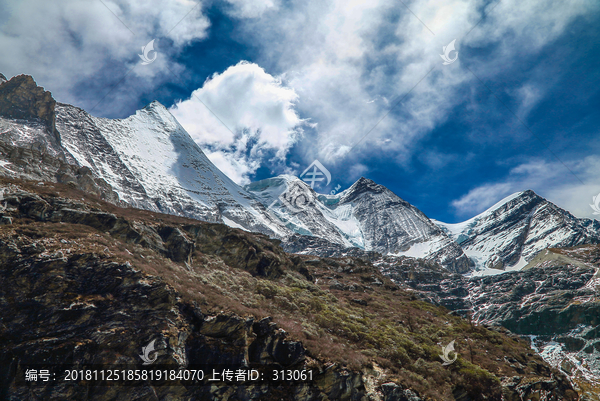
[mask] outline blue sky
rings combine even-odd
[[[8,0],[0,4],[0,71],[9,77],[21,73],[31,74],[59,100],[82,107],[96,116],[123,118],[155,99],[167,106],[218,167],[240,184],[284,173],[299,174],[316,158],[333,174],[330,185],[314,189],[326,193],[339,184],[343,190],[361,176],[373,179],[424,211],[429,217],[453,223],[471,217],[513,192],[530,189],[581,217],[593,217],[592,197],[600,192],[600,4],[596,1],[479,1],[475,0],[427,1],[326,1],[234,0],[218,1],[66,0],[58,2]],[[155,38],[156,61],[148,65],[140,64],[141,47]],[[442,47],[456,39],[457,61],[443,66]]]

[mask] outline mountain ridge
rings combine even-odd
[[[20,75],[0,84],[1,103],[0,124],[1,140],[7,145],[19,148],[39,148],[41,153],[48,153],[80,169],[85,168],[98,180],[106,182],[119,197],[118,201],[149,210],[171,213],[213,222],[220,221],[231,225],[281,238],[292,234],[258,202],[214,166],[188,134],[161,103],[154,101],[128,118],[114,120],[95,117],[78,107],[56,102],[49,92],[38,86],[31,76]],[[61,180],[39,170],[37,162],[20,160],[24,175]],[[2,171],[9,176],[13,176],[11,171]]]
[[[510,195],[478,215],[461,223],[451,224],[435,221],[438,225],[450,235],[464,249],[466,254],[473,259],[480,270],[518,270],[523,267],[538,253],[549,247],[570,247],[578,245],[600,243],[600,223],[596,220],[578,218],[530,190],[527,190]]]
[[[469,273],[476,267],[476,274],[494,274],[523,267],[540,251],[550,246],[567,246],[600,242],[600,224],[595,220],[579,219],[529,190],[517,193],[505,198],[484,212],[462,223],[448,224],[430,219],[421,211],[382,185],[362,176],[348,188],[334,195],[318,194],[298,177],[283,175],[251,183],[242,189],[214,166],[185,130],[161,103],[154,101],[125,119],[96,118],[81,108],[57,102],[29,76],[19,75],[0,83],[0,101],[7,107],[0,107],[0,139],[5,155],[0,174],[11,175],[20,174],[25,178],[68,182],[130,206],[226,224],[246,230],[260,232],[283,241],[284,248],[299,253],[322,255],[374,252],[384,255],[422,258],[439,263],[454,272]],[[290,189],[297,192],[290,199],[295,203],[302,199],[306,207],[297,207],[281,199],[291,194]],[[51,168],[40,165],[35,158],[42,158]]]
[[[343,245],[383,254],[416,256],[437,261],[451,270],[464,273],[470,270],[470,262],[456,243],[451,239],[423,213],[415,207],[399,197],[387,188],[369,179],[362,177],[347,189],[334,195],[318,194],[299,178],[287,175],[275,177],[249,184],[245,188],[256,196],[296,233],[319,237],[328,241],[335,245]],[[309,241],[310,248],[302,249],[295,245],[288,246],[299,253],[319,254],[332,252],[332,246]],[[306,200],[305,206],[296,208],[282,199],[287,194],[294,194],[295,198]]]

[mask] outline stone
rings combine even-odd
[[[59,138],[55,128],[55,116],[54,111],[56,103],[50,92],[46,91],[37,85],[31,76],[25,75],[18,75],[4,82],[0,86],[0,116],[16,119],[29,119],[34,118],[38,119],[46,125],[49,130]]]

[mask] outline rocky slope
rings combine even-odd
[[[287,254],[267,237],[220,225],[133,209],[122,209],[67,185],[0,180],[5,200],[0,229],[0,398],[12,400],[33,399],[83,399],[324,400],[540,400],[574,400],[579,399],[563,375],[538,358],[524,341],[499,330],[475,326],[396,287],[368,262],[353,258],[330,259]],[[218,366],[313,370],[314,378],[289,385],[267,381],[252,385],[180,381],[165,386],[145,381],[123,386],[94,386],[91,379],[67,381],[59,374],[56,381],[25,381],[26,370],[96,367],[145,368],[139,355],[150,341],[155,342],[158,367],[166,368]],[[440,364],[440,346],[456,340],[457,360],[447,367]]]
[[[549,247],[570,247],[583,244],[600,244],[600,221],[588,219],[579,219],[529,190],[511,195],[482,213],[462,223],[452,224],[437,222],[464,250],[467,255],[474,260],[479,270],[489,269],[506,270],[518,270],[525,266],[535,255]]]
[[[285,175],[249,184],[246,188],[256,196],[296,233],[318,238],[325,241],[302,239],[292,237],[285,241],[289,249],[295,252],[319,255],[331,255],[341,248],[355,247],[367,251],[373,251],[385,255],[412,256],[435,261],[452,271],[465,272],[470,270],[471,263],[459,246],[419,210],[383,186],[379,185],[368,179],[361,178],[348,189],[334,195],[323,195],[315,193],[307,184],[295,177]],[[287,193],[293,204],[285,200]]]
[[[468,316],[479,324],[500,325],[530,339],[533,348],[549,363],[565,372],[579,389],[585,400],[599,401],[600,387],[600,277],[598,266],[600,259],[600,248],[596,244],[566,249],[550,249],[539,254],[526,269],[494,276],[466,278],[459,275],[451,275],[439,266],[421,266],[417,260],[383,261],[379,264],[383,272],[396,282],[417,291],[419,295],[431,302],[444,306],[463,316]]]

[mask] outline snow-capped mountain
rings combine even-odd
[[[578,245],[600,243],[600,223],[596,220],[578,218],[536,194],[532,190],[527,190],[507,197],[480,214],[462,223],[450,224],[435,221],[443,229],[455,240],[475,263],[482,274],[491,274],[505,270],[519,270],[532,260],[536,254],[549,247],[570,247]]]
[[[409,256],[436,261],[453,271],[464,272],[470,270],[470,261],[458,245],[418,209],[402,199],[385,187],[365,178],[361,178],[349,188],[335,195],[323,195],[315,193],[307,184],[293,176],[284,175],[250,184],[245,188],[254,194],[294,232],[324,239],[331,243],[380,253],[386,255]],[[288,190],[297,199],[302,199],[303,206],[297,208],[278,198]],[[307,253],[320,254],[321,248],[311,243],[311,247],[303,251]]]
[[[86,166],[108,182],[129,204],[141,208],[186,216],[208,221],[220,221],[232,226],[280,237],[288,235],[288,231],[258,202],[217,168],[207,157],[184,129],[163,105],[155,101],[128,118],[116,120],[92,117],[80,109],[68,105],[58,104],[56,113],[57,129],[61,136],[63,145],[80,164]],[[85,146],[92,141],[93,146]]]
[[[530,191],[514,194],[477,216],[457,225],[432,221],[420,211],[384,187],[362,177],[349,188],[334,195],[316,194],[306,183],[295,177],[284,175],[253,183],[242,189],[214,166],[175,118],[157,101],[125,119],[96,118],[79,108],[57,102],[29,76],[21,75],[8,80],[0,76],[0,174],[26,179],[49,180],[72,184],[81,189],[95,193],[114,203],[214,222],[222,222],[230,226],[263,233],[282,240],[287,251],[321,255],[340,256],[351,253],[377,252],[385,256],[406,256],[437,262],[451,271],[464,273],[472,270],[473,262],[484,273],[520,269],[540,251],[548,247],[561,247],[600,242],[600,223],[594,220],[578,219]]]
[[[337,197],[318,194],[314,191],[303,181],[292,175],[280,175],[280,176],[251,183],[244,188],[254,195],[292,231],[298,234],[317,237],[325,239],[331,243],[349,247],[363,247],[363,240],[358,223],[349,213],[344,214],[342,209],[336,210],[327,207],[328,199]],[[291,203],[283,203],[279,196],[287,192],[291,193],[295,191],[292,195]]]
[[[0,141],[21,148],[37,147],[54,157],[63,159],[69,164],[89,169],[94,177],[102,179],[118,194],[120,200],[131,206],[140,208],[215,222],[222,222],[231,226],[264,233],[271,236],[281,238],[291,234],[264,206],[214,166],[188,134],[164,106],[156,101],[127,118],[114,120],[94,117],[79,108],[65,104],[56,103],[49,93],[37,86],[30,76],[18,76],[1,85],[3,106],[0,115]],[[30,174],[42,161],[31,160]]]

